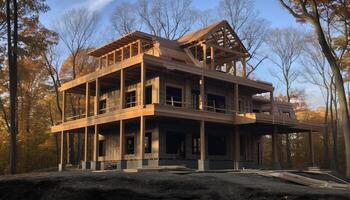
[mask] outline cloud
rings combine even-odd
[[[114,0],[90,0],[85,4],[87,4],[87,8],[92,11],[100,11],[113,1]]]

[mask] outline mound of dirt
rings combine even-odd
[[[297,185],[271,178],[262,177],[254,174],[232,173],[202,173],[176,174],[164,172],[125,173],[113,172],[102,172],[98,173],[88,172],[68,172],[58,173],[39,173],[0,177],[0,200],[16,200],[20,199],[33,200],[45,199],[46,200],[56,200],[60,199],[69,200],[91,200],[95,199],[102,200],[116,199],[129,200],[142,200],[161,199],[168,200],[213,199],[217,200],[224,199],[267,199],[271,200],[278,199],[335,199],[339,200],[346,199],[350,199],[350,192],[339,191],[335,190],[318,189]]]

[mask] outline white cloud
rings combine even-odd
[[[114,1],[112,0],[88,0],[86,4],[88,9],[92,11],[99,11],[106,7],[106,6],[112,2]]]

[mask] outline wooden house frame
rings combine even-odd
[[[96,71],[62,84],[59,90],[62,94],[62,123],[52,126],[51,131],[60,135],[60,171],[71,162],[69,138],[73,135],[82,134],[84,144],[82,161],[78,163],[84,169],[103,169],[114,168],[118,169],[131,168],[156,167],[170,165],[183,165],[201,170],[222,169],[256,168],[262,166],[262,135],[271,135],[272,143],[272,159],[274,167],[279,168],[277,141],[278,134],[305,132],[309,134],[310,164],[314,165],[314,160],[312,136],[314,132],[322,131],[323,127],[315,124],[299,122],[296,118],[292,107],[288,104],[274,101],[273,94],[274,88],[270,83],[253,80],[246,78],[246,59],[250,56],[242,43],[226,21],[220,21],[173,41],[136,31],[128,34],[89,53],[98,60],[99,65]],[[75,105],[68,106],[67,94],[84,96],[83,106],[76,107],[79,112],[69,112]],[[72,117],[72,113],[84,113]]]

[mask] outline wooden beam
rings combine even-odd
[[[271,106],[270,111],[270,115],[274,115],[274,102],[273,91],[271,91],[270,94],[270,104]]]
[[[62,92],[62,120],[60,121],[65,122],[65,118],[66,104],[66,92],[64,89]]]
[[[200,80],[199,81],[200,90],[199,103],[199,109],[201,110],[205,110],[205,80],[203,75],[202,75]]]
[[[66,156],[67,164],[70,164],[70,138],[71,140],[70,135],[70,133],[68,132],[66,132],[66,150],[67,148],[66,152]]]
[[[61,142],[60,157],[60,163],[62,167],[62,169],[63,169],[66,162],[65,156],[66,152],[65,153],[66,149],[65,141],[66,139],[66,135],[64,131],[62,131],[61,134]]]
[[[95,96],[94,109],[94,113],[96,117],[99,113],[99,108],[100,92],[100,82],[99,78],[96,78],[95,83],[96,83],[95,90]]]
[[[214,47],[210,47],[211,53],[211,69],[214,70],[215,70],[215,51]]]
[[[213,47],[220,50],[230,53],[234,54],[239,55],[242,57],[245,56],[243,57],[247,56],[243,53],[226,47],[224,47],[210,43],[208,43],[206,44],[210,47]]]
[[[125,70],[122,68],[120,72],[120,109],[123,109],[124,108],[125,96],[124,98],[125,94]]]
[[[88,137],[88,128],[86,125],[85,129],[84,144],[84,161],[87,162],[88,160],[88,140],[89,142]]]
[[[235,169],[239,169],[240,157],[240,139],[239,126],[235,126],[234,133],[234,147],[233,145],[234,151],[234,167]]]
[[[145,132],[146,120],[144,116],[141,116],[140,119],[140,150],[139,148],[140,152],[139,158],[141,161],[142,162],[143,161],[145,152]]]
[[[239,87],[238,83],[235,83],[234,86],[234,112],[239,113]]]
[[[94,148],[92,149],[94,149],[93,154],[93,160],[94,162],[98,161],[98,144],[99,140],[98,135],[99,135],[98,132],[99,131],[98,126],[96,123],[94,126],[94,140],[93,144]]]
[[[278,151],[277,144],[278,146],[277,141],[277,136],[278,138],[277,133],[277,126],[275,126],[273,127],[272,138],[272,162],[273,168],[277,169],[279,168]]]
[[[205,122],[206,121],[202,120],[200,122],[200,158],[202,161],[206,160],[206,141],[205,126]]]
[[[89,82],[86,82],[86,91],[84,92],[86,92],[85,96],[86,94],[85,105],[85,110],[86,114],[85,117],[88,118],[90,113],[90,91]]]
[[[121,161],[124,160],[124,153],[125,149],[124,144],[124,120],[120,120],[120,124],[119,135],[120,133],[119,137],[120,137],[119,146],[120,150],[119,148],[119,157]]]
[[[140,79],[141,79],[140,83],[141,81],[141,105],[144,106],[145,104],[145,98],[146,100],[145,94],[145,90],[146,74],[146,67],[144,62],[141,62],[141,67],[140,65],[141,70],[140,75],[141,75]]]
[[[202,45],[203,53],[203,65],[204,69],[206,67],[207,53],[206,55],[207,46],[204,42]]]

